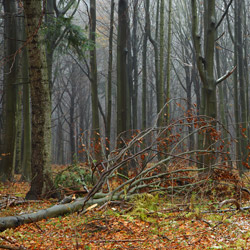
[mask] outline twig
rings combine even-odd
[[[135,239],[119,240],[108,239],[104,240],[92,240],[88,242],[98,243],[113,242],[142,242],[148,240],[146,239]]]
[[[21,246],[17,247],[2,245],[0,245],[0,249],[6,249],[21,250],[26,250],[26,248]],[[6,241],[11,244],[17,244],[12,240],[11,240],[4,236],[0,236],[0,238]]]
[[[15,250],[23,250],[27,248],[19,247],[15,247],[4,245],[0,245],[0,249],[4,249]]]

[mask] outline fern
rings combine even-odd
[[[155,222],[155,220],[156,219],[152,218],[152,214],[156,213],[159,201],[159,199],[158,195],[153,196],[153,195],[147,193],[143,193],[143,194],[136,195],[131,199],[131,203],[132,203],[134,207],[132,211],[131,210],[130,215],[138,217],[142,220],[148,222]]]

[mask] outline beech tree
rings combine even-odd
[[[202,40],[198,29],[199,25],[199,18],[197,8],[197,0],[191,0],[192,12],[192,34],[194,46],[196,57],[197,66],[200,76],[202,83],[202,98],[200,114],[210,117],[212,122],[211,125],[213,125],[213,120],[217,118],[217,103],[216,86],[223,81],[232,74],[233,70],[230,72],[228,72],[217,80],[216,81],[214,71],[215,65],[214,55],[215,53],[215,48],[216,30],[220,24],[223,19],[224,14],[218,23],[216,23],[215,8],[215,0],[210,0],[204,1],[203,28],[204,37],[203,38],[203,46],[201,46]],[[210,149],[212,144],[211,138],[208,134],[210,129],[208,128],[204,137],[200,136],[200,148]],[[212,165],[211,157],[206,156],[200,158],[201,163],[202,167],[206,166],[207,171],[211,171],[211,163]],[[202,51],[205,51],[203,56]],[[228,10],[227,8],[225,14]]]

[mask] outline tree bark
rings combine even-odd
[[[170,97],[170,86],[171,68],[171,45],[172,27],[172,0],[169,0],[168,20],[168,33],[167,50],[167,77],[166,96],[166,100],[169,101]],[[170,116],[170,110],[168,105],[166,108],[166,123],[168,126],[169,122]]]
[[[92,120],[93,140],[93,147],[95,158],[98,159],[100,158],[100,146],[99,121],[98,100],[98,89],[97,72],[96,51],[96,0],[90,0],[90,31],[89,38],[93,45],[93,47],[90,51],[90,63],[91,85],[91,92],[92,114]]]
[[[241,121],[240,119],[241,124],[240,126],[241,134],[240,138],[241,144],[240,142],[241,152],[240,158],[242,162],[242,163],[246,163],[247,159],[247,140],[244,135],[245,134],[247,133],[247,117],[246,96],[246,92],[244,74],[244,68],[243,47],[244,49],[243,40],[242,27],[243,3],[242,5],[243,0],[235,2],[236,14],[237,21],[236,24],[237,34],[235,37],[236,46],[237,50],[237,55],[238,59],[237,60],[238,70],[239,92],[240,104],[239,102],[240,108],[240,113]],[[240,164],[241,166],[240,170],[240,174],[242,174],[247,170],[244,166],[244,164]]]
[[[5,16],[4,23],[4,55],[5,59],[4,70],[4,90],[5,94],[4,103],[4,131],[2,159],[0,171],[0,177],[2,181],[12,180],[14,176],[15,165],[16,161],[16,143],[17,121],[16,119],[17,115],[17,102],[18,70],[17,39],[17,28],[16,19],[15,15],[17,11],[16,2],[15,0],[5,0],[3,3]]]
[[[214,56],[216,27],[215,20],[215,0],[208,0],[204,1],[204,15],[203,19],[204,29],[204,41],[203,45],[204,57],[202,55],[201,43],[201,38],[198,32],[198,25],[197,0],[191,0],[192,12],[192,33],[194,46],[196,57],[197,66],[201,80],[203,84],[202,89],[202,98],[200,114],[205,115],[214,120],[217,116],[216,89],[216,83],[214,75]],[[207,172],[210,172],[212,163],[210,154],[200,158],[201,166],[202,168],[205,167]],[[207,130],[203,138],[203,147],[200,143],[199,147],[202,147],[207,150],[209,150],[212,144],[211,137],[209,134],[209,130]]]
[[[128,91],[127,66],[127,60],[128,48],[127,50],[128,32],[127,26],[128,18],[128,4],[127,0],[119,0],[118,7],[118,25],[117,48],[117,134],[126,133],[128,128],[127,113],[128,105],[127,101]],[[121,170],[121,174],[127,175],[127,170],[125,166],[122,172]],[[120,141],[119,145],[121,146],[124,144]],[[124,134],[121,136],[124,137]]]
[[[165,19],[164,21],[165,15],[165,0],[161,0],[160,7],[160,35],[159,33],[160,39],[159,44],[160,42],[159,51],[159,81],[157,94],[158,104],[158,114],[164,105],[164,99],[165,101],[164,94],[164,88],[165,90],[164,81],[163,71],[164,69],[164,36],[165,34],[164,29]],[[164,112],[163,110],[159,116],[158,125],[158,126],[163,127],[165,123],[164,115],[165,113],[165,109]]]
[[[133,85],[132,104],[132,113],[133,129],[138,129],[138,121],[137,117],[138,113],[138,104],[137,106],[138,100],[138,41],[137,34],[138,14],[138,0],[135,0],[133,3],[134,10],[133,11],[133,21],[132,40],[133,62]]]
[[[112,105],[112,77],[113,57],[113,41],[114,21],[114,7],[115,5],[114,0],[111,0],[111,6],[110,23],[109,42],[109,47],[108,66],[108,76],[106,101],[106,118],[107,124],[106,129],[107,145],[107,154],[110,150],[110,143],[111,129],[111,125]]]
[[[43,36],[39,29],[40,29],[41,24],[44,13],[44,5],[42,11],[41,0],[24,0],[24,9],[26,25],[26,29],[28,42],[27,41],[29,64],[29,76],[31,87],[32,117],[32,156],[31,160],[32,176],[31,187],[29,191],[26,195],[26,199],[39,199],[48,194],[49,189],[51,185],[50,173],[51,155],[51,105],[47,64]]]

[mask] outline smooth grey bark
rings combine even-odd
[[[215,44],[214,46],[215,38],[216,28],[215,19],[215,0],[208,0],[204,1],[204,14],[203,19],[204,31],[204,35],[203,50],[201,44],[201,38],[198,32],[199,19],[197,9],[197,0],[191,0],[192,12],[192,34],[195,52],[196,56],[196,60],[197,66],[202,83],[202,98],[200,114],[205,115],[213,119],[215,119],[217,115],[216,90],[216,82],[214,76],[214,52]],[[208,131],[207,130],[205,137],[199,136],[199,146],[208,150],[211,146],[212,142]],[[210,156],[205,156],[200,158],[200,166],[202,167],[206,166],[208,172],[210,170],[212,162],[211,161]],[[204,52],[204,58],[202,55],[202,49]]]
[[[40,220],[52,218],[80,211],[85,205],[85,204],[89,205],[94,204],[104,203],[110,199],[109,197],[105,197],[103,198],[98,198],[100,199],[86,201],[86,198],[77,199],[75,202],[67,204],[62,204],[56,205],[46,209],[40,210],[36,212],[28,214],[23,214],[21,215],[4,217],[0,218],[0,232],[2,232],[9,228],[15,228],[24,224],[33,223],[40,221]]]
[[[145,16],[147,25],[146,28],[146,32],[149,40],[153,47],[154,51],[154,57],[155,77],[156,95],[157,109],[157,113],[159,113],[161,109],[160,106],[160,101],[159,97],[160,95],[158,94],[160,90],[159,87],[159,48],[157,40],[158,42],[159,20],[159,0],[157,0],[156,15],[156,22],[155,27],[156,25],[155,34],[155,38],[152,37],[151,30],[150,11],[150,0],[146,0],[145,3]],[[159,121],[158,124],[159,126]]]

